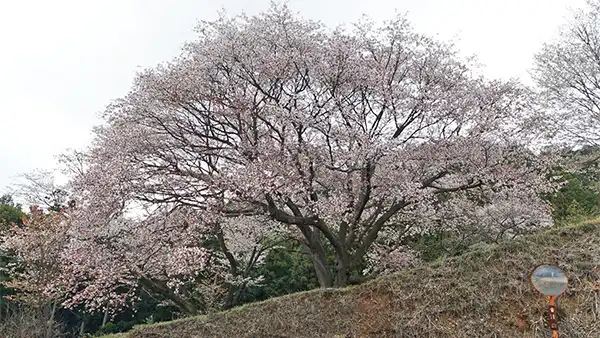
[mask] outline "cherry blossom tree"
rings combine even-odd
[[[270,227],[302,241],[310,250],[317,276],[322,286],[344,286],[356,277],[349,273],[368,257],[401,251],[394,244],[407,234],[442,227],[455,227],[468,221],[478,228],[516,234],[536,226],[549,225],[548,208],[537,196],[550,188],[542,176],[547,162],[527,149],[531,126],[524,122],[529,110],[530,93],[516,82],[489,81],[475,74],[472,66],[459,58],[451,46],[414,32],[402,15],[380,25],[365,20],[348,29],[329,29],[320,23],[299,18],[285,6],[274,5],[269,11],[255,16],[225,17],[198,25],[198,40],[187,44],[180,58],[139,73],[129,93],[109,106],[104,115],[107,122],[96,130],[85,181],[76,181],[83,203],[98,203],[94,208],[101,214],[134,203],[156,206],[174,205],[200,213],[204,223],[238,225],[231,233],[231,246],[239,245]],[[336,254],[336,267],[327,266],[325,252],[330,246]],[[259,217],[268,221],[240,221],[239,217]]]
[[[81,307],[91,312],[117,313],[125,307],[135,305],[141,291],[160,296],[186,314],[196,314],[233,305],[243,288],[259,281],[249,277],[252,268],[258,265],[268,249],[276,243],[265,237],[272,227],[258,216],[239,216],[231,226],[213,216],[205,217],[196,210],[183,206],[163,205],[149,209],[138,210],[137,217],[127,217],[127,201],[122,199],[124,192],[119,184],[108,187],[97,184],[97,177],[87,174],[83,155],[75,157],[71,154],[63,157],[63,163],[76,180],[65,187],[75,199],[66,207],[54,210],[54,202],[44,211],[38,207],[32,208],[32,217],[25,227],[14,226],[12,230],[2,235],[3,249],[13,252],[19,259],[13,273],[20,277],[12,284],[20,290],[19,296],[35,300],[47,299],[68,308]],[[44,176],[20,190],[44,200],[44,193],[49,185],[38,182],[49,182],[49,177]],[[251,227],[254,231],[241,236],[235,228],[247,223],[258,224]],[[104,173],[116,175],[120,167]]]
[[[56,277],[60,272],[60,253],[66,237],[64,220],[57,214],[46,214],[38,207],[32,206],[28,217],[23,220],[24,225],[13,224],[2,239],[2,249],[13,253],[18,262],[10,264],[11,274],[14,278],[8,282],[10,286],[26,292],[16,295],[23,301],[32,305],[41,305],[53,300],[52,296],[44,292],[44,286]]]
[[[60,296],[55,293],[48,293],[47,285],[60,275],[62,263],[60,257],[61,250],[65,242],[67,227],[63,217],[57,213],[46,214],[38,206],[31,206],[29,216],[23,220],[23,224],[12,224],[11,228],[3,233],[0,242],[2,251],[11,253],[13,263],[9,263],[7,268],[10,273],[11,278],[3,284],[18,291],[15,295],[6,296],[12,300],[16,300],[25,305],[42,311],[47,319],[46,337],[50,337],[53,330],[54,318],[58,303],[61,301]]]
[[[83,302],[88,306],[95,302],[97,307],[107,302],[99,295],[111,290],[111,285],[118,286],[130,285],[132,291],[141,286],[152,294],[160,294],[180,308],[183,313],[192,314],[233,306],[240,293],[247,286],[260,281],[250,278],[250,271],[258,265],[266,252],[277,243],[270,238],[273,226],[259,216],[240,215],[233,223],[210,211],[195,209],[188,206],[171,202],[151,204],[131,198],[132,191],[127,184],[134,170],[123,163],[116,165],[112,162],[91,164],[89,168],[85,168],[87,161],[81,161],[70,188],[75,198],[76,207],[72,214],[73,225],[71,250],[64,254],[75,264],[69,275],[75,284],[69,301],[73,303]],[[78,288],[84,274],[94,284],[90,292]],[[243,234],[236,230],[240,227],[254,230]],[[74,168],[72,158],[66,159],[70,169]],[[105,276],[109,279],[106,283],[102,282]],[[58,285],[67,284],[63,279]]]
[[[18,277],[9,285],[20,290],[19,296],[25,299],[54,301],[67,308],[83,306],[88,312],[101,311],[116,313],[128,306],[134,306],[142,289],[153,295],[159,295],[186,314],[195,314],[222,308],[226,301],[233,302],[241,287],[257,282],[234,269],[250,270],[262,256],[267,248],[258,246],[259,238],[250,236],[231,245],[232,239],[228,234],[218,236],[222,241],[214,251],[206,243],[206,235],[215,233],[209,229],[200,229],[192,214],[181,209],[169,210],[167,215],[164,210],[158,210],[141,222],[120,217],[107,221],[110,225],[94,223],[96,215],[81,215],[82,209],[47,213],[38,210],[26,227],[16,227],[3,237],[3,248],[15,252],[18,262],[11,273]]]
[[[546,43],[536,56],[536,63],[533,72],[533,76],[541,90],[541,100],[546,131],[560,142],[565,142],[571,145],[575,144],[598,145],[600,140],[600,0],[588,0],[585,8],[575,11],[570,21],[560,27],[560,35],[556,40]]]

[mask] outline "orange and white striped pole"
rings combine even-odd
[[[558,338],[558,323],[554,296],[549,296],[549,303],[548,310],[549,318],[548,320],[549,326],[553,333],[553,338]]]

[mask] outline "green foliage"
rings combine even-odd
[[[575,221],[600,215],[600,167],[597,159],[593,158],[590,160],[581,157],[593,155],[596,150],[587,148],[565,155],[567,161],[581,163],[579,170],[569,170],[562,167],[556,167],[552,173],[553,179],[563,183],[562,187],[553,194],[546,197],[553,207],[553,216],[556,221]]]
[[[21,205],[14,203],[11,195],[4,195],[0,197],[0,224],[4,227],[10,224],[22,224],[22,220],[25,214],[21,209]]]
[[[9,194],[5,194],[1,196],[0,197],[0,204],[3,204],[17,207],[21,208],[20,204],[15,204],[11,195]]]
[[[12,224],[22,225],[25,214],[21,209],[21,205],[14,203],[12,196],[7,194],[0,196],[0,232],[5,230]],[[0,252],[0,283],[6,282],[10,280],[10,276],[4,270],[13,258],[7,252]],[[11,289],[5,287],[4,285],[0,284],[0,310],[1,312],[7,302],[7,301],[4,297],[13,293]]]
[[[120,321],[116,323],[108,323],[103,327],[96,332],[95,335],[99,335],[115,333],[124,332],[130,330],[136,325],[141,324],[137,321],[134,320],[130,321]]]
[[[557,193],[550,197],[550,201],[554,207],[554,217],[558,220],[567,220],[577,218],[584,218],[597,215],[599,214],[600,196],[595,186],[596,182],[592,181],[586,174],[576,173],[578,174],[568,173],[564,173],[563,176],[566,181],[566,185],[560,189]]]
[[[284,245],[271,250],[266,256],[264,264],[257,269],[254,273],[255,277],[263,275],[264,279],[260,286],[254,286],[247,288],[245,293],[241,296],[241,302],[246,303],[270,298],[292,293],[314,289],[319,286],[308,252],[304,251],[302,245],[297,243],[288,242]]]

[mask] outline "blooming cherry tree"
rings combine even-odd
[[[309,249],[321,286],[344,286],[354,277],[350,273],[368,255],[385,256],[385,247],[398,254],[398,247],[379,244],[397,242],[408,231],[427,231],[430,227],[456,227],[449,214],[457,215],[481,227],[516,232],[547,223],[547,206],[536,196],[549,188],[542,177],[545,162],[526,149],[531,126],[525,124],[531,95],[516,82],[488,81],[474,74],[471,66],[461,60],[450,46],[414,32],[403,17],[397,17],[380,26],[364,20],[350,29],[328,29],[320,23],[297,18],[287,7],[275,5],[267,12],[251,17],[224,17],[198,25],[198,40],[187,44],[180,58],[140,73],[129,93],[109,106],[104,115],[106,123],[96,130],[96,138],[90,152],[86,178],[75,180],[83,203],[97,203],[90,211],[100,221],[121,213],[132,203],[156,206],[176,206],[201,215],[204,224],[217,224],[218,233],[229,236],[227,260],[249,248],[271,228],[300,239]],[[326,247],[334,249],[337,264],[333,269],[326,264]],[[188,238],[205,230],[195,229],[189,234],[180,227],[173,235]],[[156,265],[164,256],[148,257]]]
[[[25,219],[22,226],[14,224],[3,235],[1,243],[2,249],[13,254],[17,261],[9,264],[11,279],[6,283],[11,287],[21,291],[15,297],[24,302],[36,306],[43,305],[58,299],[58,295],[49,293],[45,287],[60,275],[61,267],[60,255],[65,244],[67,225],[64,218],[60,214],[54,213],[46,214],[38,206],[31,206],[29,218]]]
[[[123,210],[111,209],[108,203],[100,211],[78,198],[78,206],[55,212],[32,208],[32,215],[24,227],[14,227],[2,237],[3,249],[14,252],[18,259],[12,274],[17,277],[10,285],[20,290],[19,296],[35,301],[54,301],[67,308],[82,307],[89,312],[100,311],[116,313],[126,307],[135,305],[141,290],[163,298],[186,314],[195,314],[232,305],[242,288],[255,280],[249,277],[249,270],[256,265],[269,247],[261,244],[265,232],[255,231],[242,240],[233,237],[227,227],[222,227],[192,209],[160,207],[137,218],[125,217]],[[220,244],[213,248],[206,243],[218,237]],[[78,191],[77,184],[84,183],[85,176],[79,176],[79,183],[72,185],[73,191]],[[236,226],[243,224],[245,216],[240,216]],[[95,189],[86,183],[90,195]],[[102,202],[100,195],[92,201]],[[114,202],[112,206],[123,207]]]

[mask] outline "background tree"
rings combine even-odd
[[[14,202],[12,196],[8,194],[4,195],[0,196],[0,223],[4,229],[5,228],[10,225],[14,224],[21,225],[25,214],[22,210],[20,204]]]
[[[586,8],[576,11],[570,21],[560,28],[560,36],[554,41],[545,44],[535,57],[536,64],[533,72],[533,76],[541,90],[540,102],[544,111],[543,117],[545,130],[558,141],[573,144],[593,144],[597,145],[600,141],[600,0],[588,0]]]
[[[64,185],[57,184],[55,179],[56,173],[52,171],[40,170],[36,170],[20,175],[21,181],[13,186],[16,195],[17,195],[29,205],[35,205],[40,206],[46,209],[58,212],[62,208],[68,207],[70,201],[69,197],[68,184]],[[70,154],[64,153],[63,158]],[[74,161],[75,157],[68,157]]]
[[[2,243],[2,249],[10,253],[14,258],[14,262],[10,267],[9,272],[11,278],[3,284],[17,291],[8,298],[17,301],[25,306],[42,311],[47,321],[46,337],[51,337],[55,329],[55,314],[62,295],[55,292],[48,292],[48,285],[52,284],[55,279],[59,277],[62,269],[62,249],[65,243],[67,229],[64,218],[58,213],[45,213],[36,206],[32,206],[28,216],[22,225],[13,224],[11,228],[3,234]]]
[[[600,169],[597,159],[600,158],[600,153],[598,147],[587,146],[577,150],[563,149],[561,152],[560,160],[550,174],[550,179],[554,180],[560,184],[560,188],[552,194],[549,194],[545,197],[553,204],[553,216],[556,221],[569,222],[596,217],[600,214]]]
[[[12,196],[8,194],[0,196],[0,236],[4,234],[11,227],[15,225],[21,226],[25,217],[25,213],[21,209],[21,205],[14,202]],[[10,295],[13,293],[11,289],[6,287],[4,284],[10,280],[10,276],[8,272],[8,264],[14,260],[10,252],[0,249],[0,323],[4,315],[8,313],[9,309],[8,301],[5,297]]]

